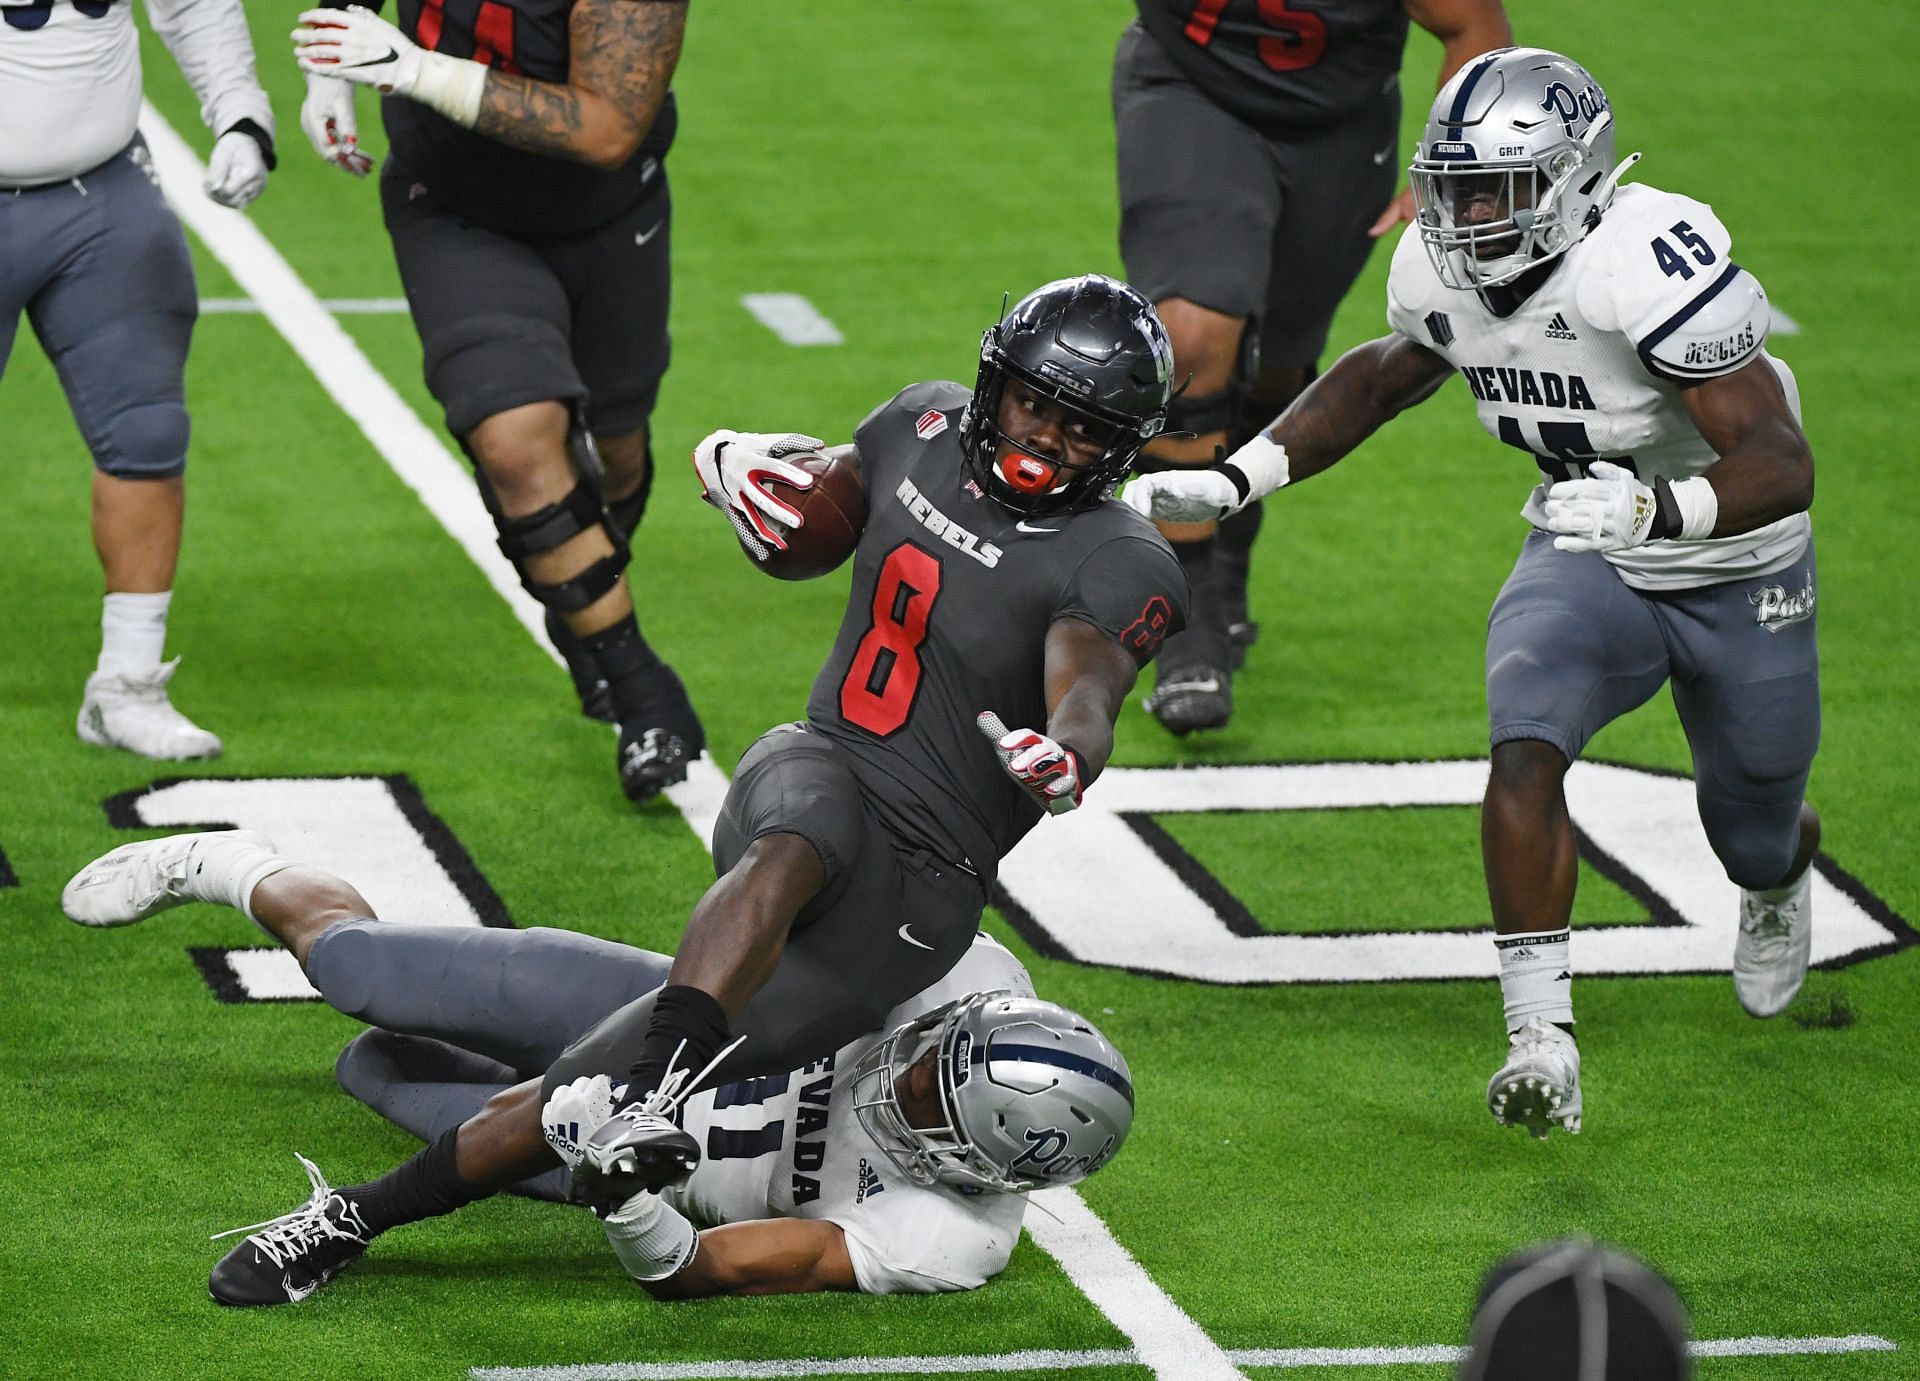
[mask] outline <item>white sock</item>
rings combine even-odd
[[[110,593],[105,596],[102,617],[102,644],[96,670],[101,673],[140,675],[157,671],[162,659],[171,591],[156,593]]]
[[[1571,1003],[1570,930],[1564,929],[1548,932],[1526,932],[1498,935],[1494,939],[1500,967],[1500,981],[1508,1031],[1512,1033],[1532,1018],[1556,1025],[1571,1025],[1574,1020]]]
[[[185,889],[187,894],[199,900],[230,906],[240,911],[264,933],[272,935],[253,913],[250,904],[253,891],[266,878],[296,865],[296,861],[248,842],[218,837],[208,837],[195,844],[189,856]]]

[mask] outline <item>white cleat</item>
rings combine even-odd
[[[1766,1018],[1779,1014],[1792,1000],[1802,985],[1810,963],[1812,922],[1811,891],[1813,869],[1810,863],[1796,882],[1787,887],[1761,892],[1742,890],[1741,911],[1732,972],[1737,995],[1743,1008],[1754,1017]]]
[[[194,724],[170,704],[166,688],[180,662],[177,657],[147,674],[125,674],[96,671],[88,678],[76,726],[79,739],[90,744],[123,749],[152,759],[171,760],[216,758],[222,751],[220,738]]]
[[[87,865],[68,882],[60,898],[63,911],[72,920],[85,926],[105,928],[127,925],[200,896],[191,887],[192,881],[206,865],[208,852],[233,843],[273,852],[272,839],[257,831],[237,830],[184,834],[121,845]]]
[[[1508,1061],[1487,1086],[1487,1100],[1490,1111],[1502,1125],[1525,1126],[1535,1138],[1545,1140],[1555,1125],[1574,1135],[1581,1130],[1582,1101],[1579,1083],[1579,1050],[1573,1037],[1559,1027],[1533,1017],[1512,1035]]]

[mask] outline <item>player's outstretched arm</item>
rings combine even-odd
[[[669,89],[684,35],[688,0],[579,0],[570,16],[570,66],[566,82],[546,82],[490,70],[481,63],[423,50],[393,25],[361,5],[305,11],[293,36],[298,63],[309,73],[334,77],[415,99],[458,123],[514,147],[612,170],[633,157],[653,123]]]
[[[1215,521],[1284,486],[1304,480],[1332,466],[1398,413],[1429,398],[1452,373],[1442,356],[1397,333],[1354,347],[1296,398],[1278,418],[1220,464],[1207,469],[1169,470],[1141,476],[1122,495],[1127,503],[1157,522]]]
[[[1051,814],[1061,814],[1080,806],[1084,788],[1104,769],[1113,749],[1115,720],[1137,676],[1136,658],[1116,638],[1080,618],[1062,617],[1050,625],[1045,646],[1044,680],[1049,713],[1045,732],[1023,727],[1009,729],[993,710],[981,711],[976,723],[1000,757],[1003,769],[1034,801]]]
[[[637,1281],[650,1295],[666,1300],[728,1295],[761,1295],[859,1289],[843,1230],[833,1222],[796,1219],[766,1219],[709,1228],[700,1234],[696,1253],[684,1267],[663,1279]]]
[[[1814,491],[1814,460],[1806,436],[1792,412],[1777,373],[1763,357],[1735,371],[1682,391],[1696,428],[1721,458],[1700,477],[1710,486],[1717,502],[1717,516],[1707,536],[1720,537],[1744,533],[1810,508]]]

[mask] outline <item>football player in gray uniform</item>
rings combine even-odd
[[[138,123],[142,86],[139,38],[128,0],[0,0],[0,362],[3,374],[23,312],[53,363],[93,462],[91,523],[105,585],[100,652],[77,717],[77,734],[85,742],[167,760],[217,757],[222,741],[173,707],[167,688],[180,660],[163,661],[173,584],[183,534],[189,422],[184,396],[185,363],[199,309],[186,237],[166,202]],[[239,210],[261,195],[274,162],[273,113],[257,79],[245,12],[238,0],[147,0],[147,15],[190,83],[214,137],[204,191],[216,202]]]
[[[1018,1237],[1029,1191],[1075,1183],[1111,1161],[1131,1127],[1134,1095],[1126,1062],[1088,1021],[1035,995],[1023,966],[992,939],[979,935],[951,971],[894,1007],[875,1028],[790,1070],[727,1082],[681,1098],[675,1121],[701,1152],[685,1182],[635,1191],[603,1216],[608,1242],[630,1276],[658,1298],[832,1290],[932,1293],[976,1288],[1004,1268]],[[128,845],[82,872],[63,900],[86,924],[126,924],[193,897],[233,903],[289,950],[336,1009],[374,1023],[343,1050],[335,1072],[345,1091],[431,1144],[447,1137],[516,1085],[538,1077],[577,1036],[666,981],[673,958],[555,928],[483,929],[377,921],[368,902],[345,881],[277,854],[265,835],[237,832],[180,835]],[[360,1257],[385,1224],[376,1186],[329,1187],[317,1166],[301,1157],[313,1185],[309,1201],[288,1214],[235,1231],[247,1236],[213,1268],[212,1298],[233,1306],[299,1303]],[[562,1164],[510,1188],[537,1197],[566,1201],[588,1140],[614,1116],[624,1081],[603,1073],[579,1076],[556,1090],[541,1112],[540,1134]]]
[[[1352,350],[1266,429],[1215,469],[1147,476],[1127,496],[1158,519],[1210,518],[1330,467],[1397,413],[1428,398],[1456,371],[1465,379],[1487,432],[1533,459],[1543,476],[1523,510],[1533,528],[1491,613],[1485,666],[1493,754],[1481,830],[1511,1052],[1486,1095],[1495,1117],[1538,1134],[1580,1128],[1579,1050],[1573,1038],[1568,927],[1578,857],[1562,779],[1593,734],[1668,683],[1693,755],[1699,812],[1707,840],[1741,895],[1732,965],[1739,1002],[1756,1017],[1779,1013],[1800,988],[1811,954],[1811,871],[1820,823],[1803,797],[1820,730],[1811,503],[1814,467],[1792,371],[1766,350],[1770,309],[1757,278],[1732,260],[1729,234],[1703,202],[1619,179],[1640,155],[1616,159],[1614,119],[1605,92],[1579,64],[1541,49],[1494,52],[1466,67],[1436,99],[1413,168],[1419,219],[1398,245],[1389,279],[1389,335]]]
[[[557,1150],[542,1133],[542,1111],[584,1079],[605,1075],[626,1089],[595,1130],[580,1136],[572,1192],[611,1218],[638,1194],[687,1184],[703,1148],[674,1118],[688,1090],[709,1073],[722,1082],[792,1072],[881,1027],[898,1004],[938,982],[970,949],[1001,858],[1043,817],[1075,809],[1112,754],[1115,719],[1140,670],[1185,618],[1188,591],[1177,561],[1150,523],[1110,496],[1165,420],[1172,352],[1149,302],[1121,282],[1091,274],[1041,287],[984,333],[976,384],[918,383],[873,411],[841,454],[859,473],[868,503],[843,624],[800,721],[770,730],[741,759],[714,830],[715,883],[696,906],[664,981],[596,1010],[596,1021],[503,1064],[545,1072],[506,1088],[382,1179],[342,1191],[361,1236],[448,1211],[553,1168]],[[432,1035],[433,1001],[422,1018],[414,975],[438,970],[367,940],[358,895],[333,893],[301,904],[299,934],[279,932],[328,1002],[385,1029]],[[123,924],[178,896],[243,904],[285,863],[245,838],[183,858],[133,844],[95,861],[68,886],[67,913],[91,924]],[[760,485],[771,474],[806,488],[813,476],[784,458],[813,439],[723,431],[702,442],[695,459],[715,503],[744,523],[751,509],[774,541],[800,517]],[[319,1252],[306,1276],[324,1280],[324,1242],[304,1240],[289,1262]]]

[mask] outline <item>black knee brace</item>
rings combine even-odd
[[[586,608],[614,589],[631,556],[625,535],[605,506],[599,457],[590,433],[578,422],[569,430],[568,451],[578,477],[576,485],[560,500],[524,516],[503,516],[483,470],[475,467],[481,493],[497,527],[499,550],[514,564],[525,589],[547,608],[563,612]],[[554,549],[597,524],[605,530],[615,549],[567,580],[549,583],[537,582],[528,573],[525,559]]]

